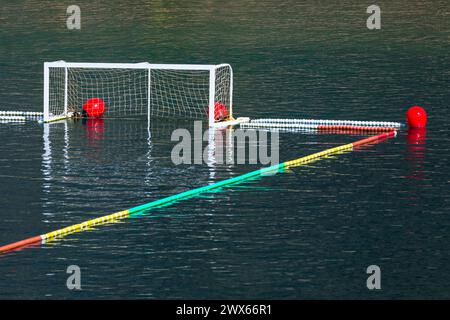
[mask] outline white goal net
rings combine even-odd
[[[67,118],[71,112],[82,112],[83,105],[91,98],[99,98],[103,100],[105,105],[104,117],[128,118],[133,117],[148,117],[150,122],[152,117],[203,119],[208,120],[210,126],[214,126],[220,121],[232,119],[233,109],[232,103],[233,75],[231,66],[227,64],[213,65],[180,65],[139,63],[133,64],[75,63],[58,61],[44,63],[44,121],[49,122]],[[216,119],[215,110],[219,104],[225,106],[228,114],[227,119]]]

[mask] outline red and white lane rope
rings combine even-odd
[[[242,128],[280,128],[317,129],[320,125],[323,130],[328,128],[333,130],[340,129],[348,130],[353,128],[356,130],[362,130],[367,131],[366,127],[373,127],[394,129],[398,129],[404,126],[404,124],[397,122],[373,121],[336,120],[307,119],[254,119],[249,122],[240,124]],[[333,127],[330,126],[340,126],[341,128]]]

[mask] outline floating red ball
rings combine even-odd
[[[422,107],[418,106],[414,106],[410,108],[409,108],[407,112],[407,121],[409,126],[413,128],[423,128],[426,126],[427,120],[427,116],[426,112]]]
[[[100,98],[95,97],[87,100],[85,104],[83,105],[83,109],[86,113],[88,117],[93,118],[97,118],[103,116],[103,115],[105,111],[105,105],[104,101]]]

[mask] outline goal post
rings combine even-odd
[[[65,119],[75,112],[81,113],[83,104],[90,98],[101,98],[105,104],[105,117],[127,118],[136,117],[147,117],[149,122],[154,117],[184,118],[208,120],[209,126],[214,127],[223,126],[243,122],[233,118],[233,70],[229,64],[209,65],[183,64],[151,64],[146,62],[138,63],[73,63],[62,61],[44,62],[44,121],[49,122]],[[226,107],[228,113],[227,118],[218,119],[215,115],[217,105]]]

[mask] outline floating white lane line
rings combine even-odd
[[[42,117],[43,115],[43,113],[42,112],[38,112],[20,111],[0,111],[0,116],[15,116],[34,117]]]
[[[291,125],[303,124],[306,125],[341,125],[364,126],[373,126],[395,128],[399,128],[404,126],[404,124],[397,122],[373,121],[365,121],[343,120],[338,120],[316,119],[252,119],[250,123],[258,123]]]

